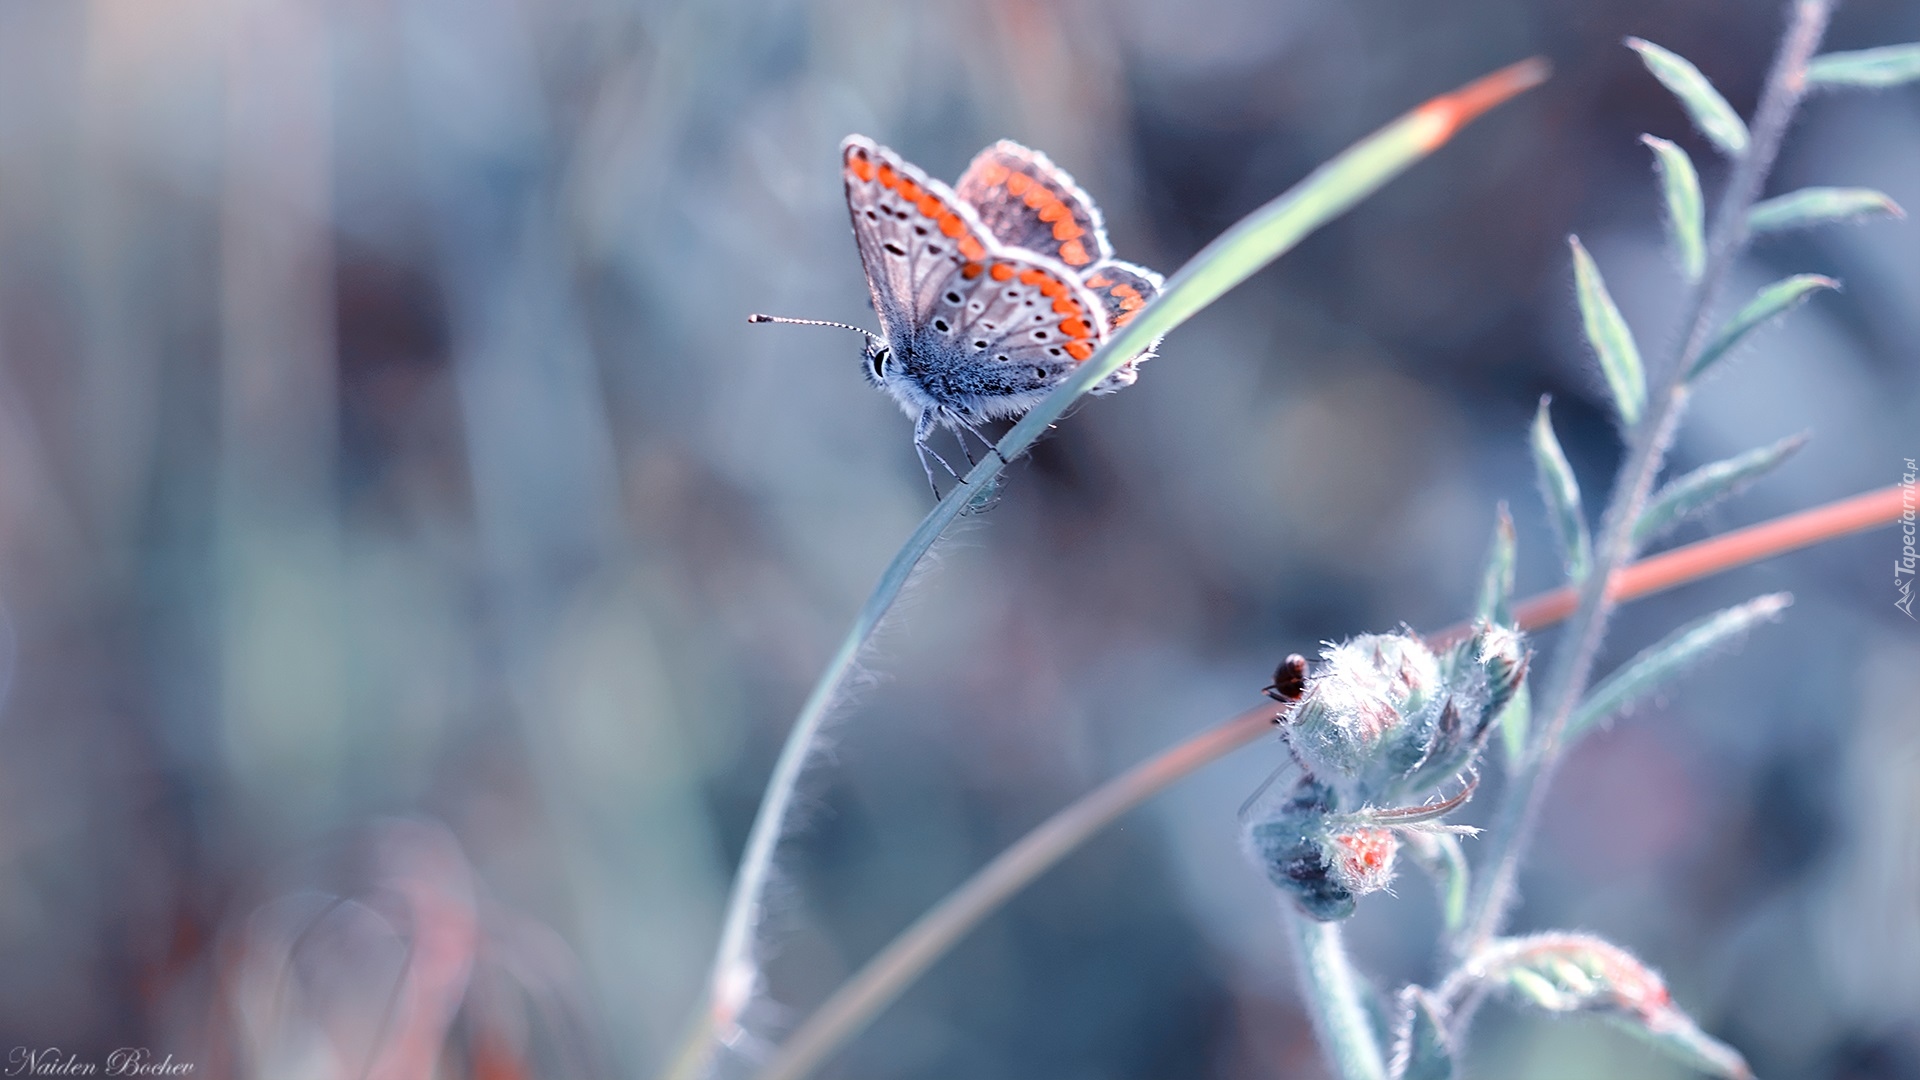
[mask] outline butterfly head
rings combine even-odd
[[[882,338],[870,336],[863,348],[863,359],[862,370],[871,384],[884,390],[891,379],[897,377],[899,367],[890,344]]]

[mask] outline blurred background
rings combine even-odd
[[[1534,52],[1557,73],[1174,334],[1126,393],[1087,402],[1010,475],[997,507],[963,524],[888,623],[809,778],[767,928],[768,991],[719,1075],[742,1075],[858,964],[986,859],[1096,782],[1255,701],[1278,655],[1363,631],[1448,625],[1467,612],[1500,499],[1520,526],[1522,594],[1558,584],[1523,432],[1543,392],[1594,504],[1620,451],[1574,314],[1565,235],[1581,233],[1652,358],[1671,355],[1678,297],[1642,130],[1690,148],[1713,197],[1725,170],[1619,39],[1643,35],[1691,58],[1748,112],[1781,24],[1776,3],[1360,0],[964,0],[925,7],[858,0],[7,0],[0,17],[0,1050],[146,1048],[211,1076],[426,1076],[649,1077],[693,1016],[733,866],[786,726],[887,559],[931,504],[902,414],[862,380],[852,334],[744,323],[752,310],[876,325],[847,226],[836,145],[860,131],[946,179],[1000,136],[1043,148],[1100,201],[1121,255],[1166,271],[1340,148],[1424,98]],[[1514,925],[1600,932],[1663,969],[1681,1003],[1770,1077],[1920,1077],[1920,629],[1892,607],[1896,531],[1878,530],[1691,586],[1625,609],[1608,639],[1608,667],[1694,616],[1772,589],[1795,593],[1788,617],[1580,749],[1560,776]],[[1238,852],[1235,808],[1285,754],[1267,742],[1208,769],[1088,845],[972,935],[830,1067],[842,1077],[1316,1077],[1324,1070],[1295,996],[1274,894]],[[1673,543],[1893,483],[1920,447],[1920,250],[1911,223],[1878,223],[1767,242],[1740,271],[1734,293],[1800,270],[1842,279],[1703,390],[1673,457],[1680,469],[1810,430],[1799,457]],[[1863,184],[1920,208],[1920,90],[1812,101],[1771,185]],[[1470,1058],[1479,1076],[1683,1076],[1616,1032],[1486,1010]],[[1411,871],[1393,896],[1366,900],[1349,939],[1384,985],[1433,978],[1433,891]],[[1839,10],[1829,48],[1920,40],[1912,0],[1857,0]],[[1464,820],[1485,819],[1499,794],[1492,779]]]

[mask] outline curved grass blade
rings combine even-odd
[[[1214,240],[1169,279],[1159,296],[1014,426],[987,457],[930,512],[891,561],[795,720],[752,826],[730,897],[720,945],[709,980],[708,1002],[693,1038],[704,1041],[734,1023],[758,984],[754,937],[789,807],[817,735],[856,659],[920,560],[975,496],[993,484],[1007,462],[1029,447],[1078,398],[1128,360],[1322,226],[1446,143],[1466,123],[1547,78],[1546,61],[1534,57],[1500,70],[1408,112],[1346,150]],[[772,1077],[802,1077],[830,1050],[867,1020],[882,1002],[862,1002],[824,1028],[811,1024],[798,1031],[765,1073]],[[698,1055],[682,1055],[677,1060],[697,1062]]]
[[[1589,530],[1582,511],[1580,491],[1575,477],[1553,430],[1549,413],[1550,398],[1543,396],[1530,432],[1530,441],[1536,467],[1537,478],[1553,529],[1559,541],[1568,579],[1577,582],[1584,578],[1591,561],[1591,542]]]
[[[1777,317],[1784,314],[1815,292],[1825,289],[1839,290],[1839,281],[1821,275],[1803,274],[1784,279],[1762,289],[1751,301],[1724,324],[1713,340],[1705,347],[1686,378],[1694,382],[1750,333]]]
[[[1573,256],[1576,282],[1576,294],[1581,312],[1584,332],[1598,359],[1624,426],[1630,429],[1637,423],[1644,410],[1647,392],[1645,376],[1640,355],[1630,330],[1608,291],[1598,268],[1576,236],[1570,236],[1569,241]]]
[[[1734,640],[1762,622],[1774,621],[1792,601],[1790,593],[1775,593],[1762,596],[1689,623],[1635,657],[1596,686],[1571,717],[1565,735],[1567,745],[1600,722],[1636,704],[1715,649]]]
[[[1760,235],[1850,221],[1880,215],[1904,218],[1905,212],[1892,198],[1879,191],[1863,188],[1809,187],[1760,202],[1749,212],[1748,227],[1751,234]]]
[[[1697,172],[1688,154],[1673,142],[1644,133],[1640,139],[1655,152],[1655,163],[1661,181],[1670,243],[1688,281],[1697,281],[1703,272],[1705,262],[1704,203]]]
[[[1680,102],[1700,132],[1728,156],[1737,157],[1745,152],[1750,140],[1747,126],[1706,77],[1690,62],[1669,50],[1637,37],[1629,37],[1625,43],[1637,52],[1648,69]]]
[[[1783,462],[1807,443],[1809,436],[1803,433],[1785,438],[1774,444],[1700,467],[1666,484],[1650,498],[1635,524],[1633,536],[1636,548],[1652,540],[1683,520],[1736,493]]]
[[[1815,57],[1808,64],[1805,77],[1809,86],[1819,88],[1887,88],[1920,79],[1920,43],[1910,43],[1855,51],[1831,53]]]

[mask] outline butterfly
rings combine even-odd
[[[989,420],[1018,416],[1037,404],[1159,293],[1164,279],[1150,269],[1115,259],[1097,206],[1067,173],[1038,152],[1004,139],[979,153],[952,189],[870,139],[854,134],[842,143],[843,177],[853,232],[883,334],[835,323],[868,335],[862,358],[864,375],[914,418],[914,447],[937,497],[932,460],[958,481],[959,475],[927,442],[938,426],[970,434],[992,448],[977,426]],[[1136,381],[1135,364],[1153,355],[1157,340],[1091,389],[1094,394],[1110,393]],[[755,315],[750,321],[822,323]]]

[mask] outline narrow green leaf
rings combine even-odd
[[[1808,435],[1799,434],[1727,459],[1700,467],[1666,484],[1650,498],[1635,524],[1633,536],[1636,547],[1654,539],[1681,521],[1734,494],[1776,467],[1807,443]]]
[[[1662,185],[1670,243],[1688,281],[1697,281],[1703,272],[1705,259],[1704,221],[1704,203],[1697,172],[1688,154],[1674,143],[1645,133],[1641,140],[1655,152],[1655,163]]]
[[[1641,358],[1629,328],[1610,295],[1598,268],[1576,236],[1569,236],[1576,276],[1576,293],[1581,311],[1585,336],[1596,355],[1614,398],[1615,405],[1624,425],[1629,428],[1636,424],[1644,409],[1647,391]]]
[[[1510,774],[1516,771],[1524,760],[1528,747],[1531,713],[1530,683],[1523,681],[1496,721],[1501,733],[1504,761]]]
[[[1549,513],[1549,519],[1559,541],[1568,578],[1576,582],[1584,578],[1591,560],[1591,542],[1588,527],[1583,515],[1578,484],[1553,430],[1549,414],[1549,397],[1542,397],[1530,435],[1538,482]]]
[[[1673,52],[1640,38],[1630,37],[1625,43],[1637,52],[1650,72],[1678,98],[1697,128],[1725,154],[1736,157],[1744,153],[1749,143],[1749,134],[1746,125],[1705,76],[1691,63]]]
[[[1475,609],[1475,620],[1503,626],[1512,626],[1511,597],[1513,592],[1516,557],[1516,541],[1513,523],[1506,503],[1502,501],[1498,506],[1496,528],[1484,571]]]
[[[1633,658],[1592,689],[1570,719],[1564,736],[1568,744],[1598,723],[1634,705],[1721,646],[1726,645],[1760,623],[1774,620],[1792,601],[1789,593],[1776,593],[1762,596],[1687,624]]]
[[[1893,199],[1881,192],[1866,188],[1809,187],[1760,202],[1750,210],[1748,220],[1749,231],[1756,235],[1820,226],[1882,215],[1904,218],[1905,212]]]
[[[1827,54],[1813,58],[1806,68],[1806,80],[1810,87],[1831,88],[1885,88],[1920,79],[1920,42]]]
[[[1453,1049],[1440,1005],[1430,993],[1418,987],[1409,987],[1400,995],[1405,1011],[1395,1043],[1389,1075],[1395,1080],[1452,1080],[1456,1075]]]
[[[1688,374],[1688,381],[1697,380],[1714,364],[1750,333],[1762,325],[1787,312],[1813,293],[1822,289],[1840,289],[1840,282],[1820,275],[1802,274],[1779,281],[1762,289],[1751,301],[1724,324],[1711,342],[1706,346]]]

